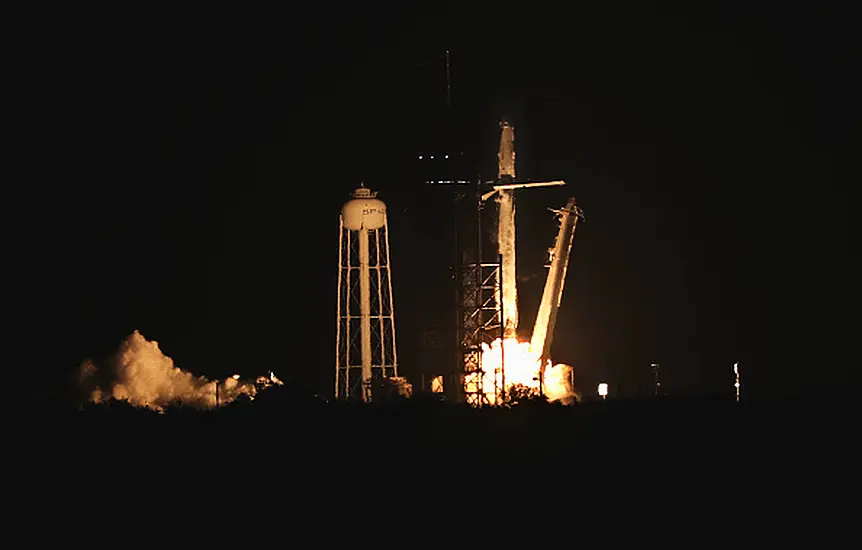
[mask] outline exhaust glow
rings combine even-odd
[[[497,399],[495,388],[501,386],[505,375],[505,390],[508,394],[514,389],[525,389],[532,393],[538,393],[540,388],[539,378],[540,370],[539,354],[530,349],[530,342],[522,342],[514,338],[507,338],[504,343],[499,337],[491,345],[483,344],[482,364],[484,375],[473,374],[466,376],[466,388],[468,392],[482,391],[490,404],[501,404]],[[572,383],[572,366],[564,364],[553,365],[549,360],[545,366],[543,390],[549,401],[560,401],[567,404],[577,400],[577,394]],[[501,369],[505,365],[505,373]]]

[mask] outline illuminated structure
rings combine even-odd
[[[483,228],[494,220],[489,218],[493,213],[486,209],[482,200],[482,182],[478,179],[475,193],[458,193],[455,197],[457,267],[455,271],[457,295],[456,344],[456,370],[454,374],[458,379],[446,385],[451,393],[451,398],[457,401],[464,401],[475,406],[480,406],[487,403],[482,366],[483,344],[488,345],[501,335],[502,328],[499,295],[499,257],[495,246]],[[494,388],[493,396],[500,388]]]
[[[608,384],[604,382],[598,384],[598,393],[600,397],[604,400],[605,400],[608,394]]]
[[[502,121],[500,125],[501,129],[501,136],[498,154],[498,174],[497,183],[481,199],[483,203],[496,194],[498,207],[497,233],[498,251],[501,259],[500,284],[500,293],[506,299],[502,299],[502,317],[505,338],[515,338],[519,322],[516,265],[516,234],[514,193],[516,189],[523,188],[555,186],[565,185],[565,181],[535,182],[513,182],[516,176],[515,165],[514,128],[507,122]]]
[[[654,396],[657,397],[661,395],[661,386],[659,374],[660,372],[660,367],[658,363],[651,363],[651,368],[653,372],[654,378]]]
[[[733,370],[735,377],[735,381],[734,385],[735,389],[735,399],[737,403],[740,401],[740,386],[741,388],[738,366],[738,362],[733,364]]]
[[[335,398],[370,401],[374,385],[398,376],[388,232],[388,226],[385,203],[376,198],[376,194],[362,185],[352,193],[352,199],[342,207],[340,219],[336,349]]]
[[[489,345],[496,339],[516,338],[519,323],[516,266],[516,235],[514,193],[515,189],[566,185],[564,181],[534,182],[516,182],[514,128],[503,120],[498,155],[498,172],[496,180],[487,182],[477,181],[476,208],[472,215],[472,226],[469,232],[475,235],[475,240],[457,237],[460,265],[456,275],[459,279],[458,292],[458,361],[463,367],[461,374],[463,395],[456,396],[475,406],[498,402],[505,386],[505,356],[501,360],[500,372],[485,373],[482,363],[482,345]],[[496,225],[496,234],[493,240],[483,233],[483,226],[488,223]],[[486,210],[485,203],[495,195],[498,207],[495,212]],[[487,380],[494,385],[493,390],[484,387]],[[467,198],[466,192],[459,199]],[[567,263],[568,248],[565,255]]]

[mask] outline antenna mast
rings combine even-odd
[[[448,109],[451,105],[451,90],[450,67],[449,50],[447,49],[445,53],[446,82],[446,103]]]

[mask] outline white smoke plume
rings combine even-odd
[[[79,378],[81,385],[89,394],[89,400],[98,403],[112,398],[127,401],[133,405],[163,411],[166,406],[177,403],[203,408],[210,408],[231,402],[241,395],[246,395],[253,399],[259,389],[282,383],[271,372],[269,377],[260,377],[253,383],[240,381],[238,376],[216,381],[201,376],[197,377],[176,367],[172,359],[162,353],[156,341],[149,341],[136,330],[121,345],[117,353],[109,362],[106,369],[99,369],[92,360],[85,360],[80,367]]]
[[[560,363],[551,365],[549,360],[549,364],[545,371],[545,387],[546,395],[550,401],[558,401],[563,404],[568,405],[579,403],[581,398],[574,384],[574,367],[568,364]]]
[[[482,344],[482,360],[483,372],[480,379],[478,374],[468,374],[465,380],[468,391],[485,393],[489,403],[497,403],[496,389],[504,385],[504,377],[507,392],[516,387],[534,394],[540,391],[540,382],[539,378],[540,364],[538,354],[533,351],[529,342],[523,342],[513,338],[502,339],[498,338],[490,344]],[[544,370],[542,391],[549,401],[572,405],[580,400],[574,382],[574,367],[562,363],[554,364],[549,359]]]

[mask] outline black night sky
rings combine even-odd
[[[420,363],[420,334],[449,315],[446,190],[424,184],[417,154],[431,149],[464,152],[466,177],[493,176],[500,118],[507,115],[516,128],[519,177],[568,180],[567,188],[528,191],[518,195],[518,238],[522,325],[531,324],[543,285],[542,263],[557,227],[546,207],[560,207],[573,195],[587,215],[578,227],[553,352],[554,360],[575,365],[580,381],[611,380],[630,395],[649,382],[649,362],[660,362],[667,392],[692,395],[732,391],[731,364],[740,361],[747,395],[768,397],[816,389],[839,371],[847,344],[842,284],[849,264],[848,199],[838,159],[850,127],[849,17],[822,1],[804,10],[777,4],[770,9],[723,1],[715,12],[698,6],[660,10],[640,4],[589,10],[561,4],[558,13],[525,14],[436,12],[354,8],[250,13],[210,3],[194,10],[59,6],[47,13],[14,9],[18,30],[6,87],[13,86],[18,184],[28,221],[18,228],[28,304],[24,318],[33,342],[29,364],[57,372],[57,388],[84,358],[108,355],[135,328],[159,343],[181,368],[209,376],[273,371],[330,395],[334,350],[338,210],[362,179],[389,205],[399,351],[407,375]],[[443,51],[451,50],[452,105],[447,110]]]

